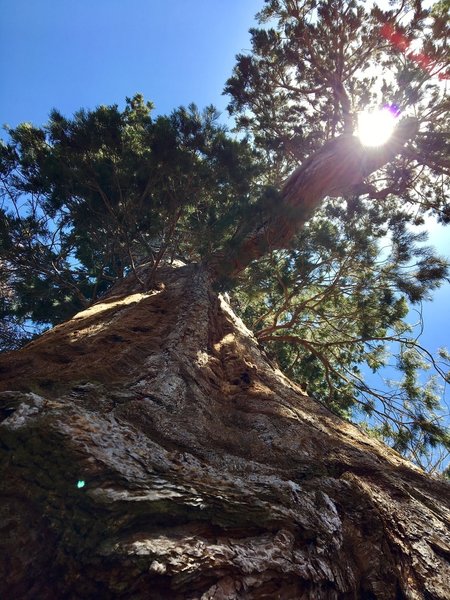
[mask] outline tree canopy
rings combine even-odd
[[[420,345],[407,313],[410,306],[418,305],[448,278],[448,264],[425,244],[424,222],[427,217],[449,222],[448,188],[450,111],[446,87],[450,71],[448,59],[448,3],[444,0],[425,11],[421,2],[399,3],[387,11],[355,0],[266,0],[259,16],[260,28],[252,30],[252,52],[237,57],[235,69],[225,88],[239,135],[231,135],[218,121],[216,109],[179,108],[168,116],[152,117],[152,106],[140,94],[128,99],[123,111],[116,105],[78,111],[71,119],[54,110],[43,128],[26,123],[9,130],[9,142],[1,144],[0,283],[2,287],[2,349],[12,349],[28,339],[24,330],[53,326],[96,301],[115,282],[134,271],[141,260],[151,260],[155,271],[163,258],[207,263],[219,253],[226,258],[256,224],[269,222],[280,207],[280,192],[287,174],[332,142],[355,134],[358,112],[388,104],[406,116],[414,116],[420,124],[419,132],[390,162],[344,192],[327,196],[322,205],[288,244],[266,249],[264,256],[252,262],[244,274],[222,279],[218,285],[231,291],[232,301],[259,340],[292,378],[301,383],[312,396],[343,416],[355,419],[421,465],[436,464],[433,446],[450,447],[450,440],[441,419],[439,378],[447,380],[448,354],[443,350],[437,358]],[[399,382],[379,389],[365,381],[367,371],[380,372],[394,360]],[[434,375],[424,384],[422,370],[432,367]]]
[[[2,196],[2,262],[5,272],[5,283],[11,290],[5,309],[6,313],[14,314],[18,322],[30,318],[34,323],[55,324],[94,302],[116,280],[124,277],[145,256],[157,265],[164,255],[181,256],[187,260],[198,260],[215,249],[231,227],[233,216],[251,195],[258,164],[253,158],[254,152],[246,142],[231,139],[216,122],[218,114],[211,106],[200,113],[194,105],[154,119],[151,115],[152,105],[137,95],[127,101],[123,112],[116,106],[102,106],[92,111],[80,110],[69,120],[54,109],[47,124],[41,129],[25,123],[9,131],[11,142],[1,146]]]
[[[420,120],[419,132],[390,163],[372,173],[364,182],[337,199],[330,196],[289,249],[277,251],[250,267],[248,283],[242,296],[242,309],[262,342],[270,345],[291,377],[304,381],[310,392],[338,410],[355,410],[355,401],[370,418],[380,417],[380,433],[399,449],[413,455],[435,438],[431,430],[416,435],[423,417],[436,409],[440,392],[433,377],[426,385],[417,372],[431,364],[445,380],[448,356],[444,350],[436,360],[417,343],[417,331],[409,325],[408,306],[420,305],[448,277],[447,264],[425,243],[426,235],[422,227],[431,214],[444,224],[449,220],[448,190],[450,137],[450,107],[447,91],[449,74],[448,43],[449,27],[448,2],[436,2],[431,9],[424,9],[421,2],[395,4],[388,10],[354,1],[313,1],[267,0],[259,15],[260,28],[251,30],[252,53],[238,55],[235,69],[225,88],[231,99],[228,110],[235,118],[238,129],[249,134],[265,161],[267,181],[276,187],[294,167],[331,139],[356,131],[358,112],[388,106]],[[363,370],[377,371],[393,362],[403,375],[388,393],[366,385]]]

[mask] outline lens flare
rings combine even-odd
[[[357,135],[364,146],[380,146],[386,143],[391,136],[396,125],[397,119],[400,113],[399,109],[394,105],[384,107],[380,110],[363,112],[358,115],[358,120]]]

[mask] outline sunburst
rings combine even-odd
[[[366,111],[359,113],[358,118],[357,135],[363,145],[368,146],[380,146],[386,143],[391,136],[395,128],[399,114],[398,108],[393,106],[386,106],[379,110]]]

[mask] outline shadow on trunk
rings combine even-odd
[[[339,599],[448,598],[450,576],[449,491],[447,483],[429,478],[393,451],[319,405],[271,364],[253,337],[223,299],[212,291],[207,271],[197,265],[162,266],[156,288],[145,293],[132,275],[120,283],[99,303],[40,337],[22,350],[1,356],[1,537],[2,567],[0,586],[4,598],[41,599],[80,598],[187,599]]]

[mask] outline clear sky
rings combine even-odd
[[[125,97],[140,92],[155,103],[157,113],[167,113],[178,106],[194,102],[201,108],[212,103],[225,113],[227,101],[222,92],[226,79],[230,76],[236,53],[250,49],[248,30],[254,23],[254,16],[263,4],[263,0],[0,0],[0,123],[15,126],[25,120],[41,126],[46,120],[50,110],[55,107],[68,116],[81,107],[92,108],[100,104],[124,103]],[[425,331],[420,341],[432,351],[443,345],[450,346],[450,285],[434,293],[434,301],[424,305]],[[432,240],[442,253],[450,257],[450,227],[444,229],[432,226]]]
[[[1,71],[0,122],[14,126],[23,120],[43,125],[51,108],[56,107],[68,116],[81,107],[92,108],[100,104],[123,104],[125,97],[140,92],[155,103],[157,112],[165,114],[180,105],[194,102],[202,107],[212,103],[224,111],[227,101],[221,94],[226,80],[231,74],[236,53],[249,48],[249,28],[253,23],[253,17],[262,5],[262,0],[0,0],[0,67]]]

